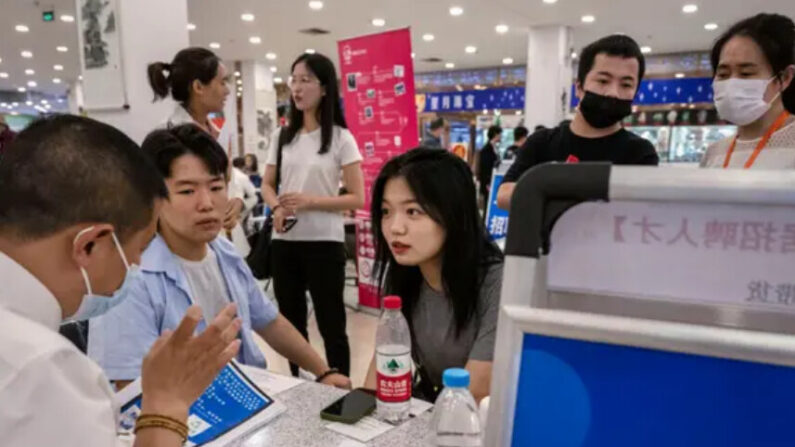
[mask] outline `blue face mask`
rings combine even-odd
[[[76,313],[67,319],[67,321],[84,321],[104,314],[122,302],[129,293],[130,289],[135,281],[141,274],[139,266],[129,264],[115,233],[112,233],[113,240],[127,271],[124,281],[121,287],[110,296],[97,295],[93,294],[91,284],[87,273],[85,269],[81,267],[81,271],[83,276],[87,292],[82,301]],[[93,229],[93,226],[80,232],[75,238],[75,243],[82,234]]]

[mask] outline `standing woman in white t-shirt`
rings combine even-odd
[[[350,374],[350,351],[346,331],[346,318],[343,297],[345,278],[344,221],[343,212],[364,207],[364,183],[361,165],[362,158],[353,135],[349,131],[341,108],[336,71],[331,59],[319,54],[304,54],[293,63],[290,82],[291,96],[289,124],[277,134],[270,149],[261,191],[274,216],[274,232],[272,246],[272,272],[275,293],[281,313],[307,338],[307,318],[306,290],[310,291],[320,332],[323,337],[328,364],[346,376]],[[279,150],[282,154],[280,182],[277,195],[276,169]],[[348,192],[339,196],[341,181]],[[285,222],[288,216],[298,219],[294,224]],[[292,373],[297,376],[298,366],[290,364]]]
[[[209,115],[223,113],[226,101],[230,93],[230,73],[219,57],[210,50],[199,47],[191,47],[182,50],[177,53],[171,63],[157,62],[149,64],[147,70],[148,78],[156,100],[164,99],[170,96],[177,103],[173,112],[166,122],[166,127],[173,127],[184,124],[194,124],[215,138],[223,146],[224,142],[219,140],[221,132],[209,119]],[[224,218],[224,232],[235,244],[240,255],[245,257],[250,249],[240,222],[241,215],[246,211],[245,197],[240,189],[230,188],[230,200]],[[227,176],[227,182],[233,180],[231,169]]]
[[[720,141],[709,147],[702,162],[702,167],[746,169],[795,169],[795,118],[791,113],[795,108],[795,87],[792,82],[795,75],[795,25],[790,18],[776,14],[760,14],[736,23],[718,39],[713,48],[711,57],[714,73],[715,104],[721,117],[738,126],[737,136]]]

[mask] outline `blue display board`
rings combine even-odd
[[[795,446],[795,426],[791,411],[795,398],[795,368],[583,341],[525,334],[523,346],[512,442],[512,446],[565,447],[670,447],[674,446],[773,447]]]
[[[502,167],[495,169],[492,178],[492,183],[489,195],[489,201],[487,211],[487,217],[486,222],[487,230],[492,240],[496,241],[505,238],[507,235],[509,217],[509,211],[500,209],[497,204],[497,199],[498,191],[503,181],[504,176],[507,170],[507,166]]]
[[[525,87],[476,90],[430,93],[425,93],[425,112],[445,112],[478,111],[496,109],[524,109],[525,101]]]
[[[685,78],[683,79],[650,79],[642,81],[634,100],[635,105],[651,106],[655,105],[678,104],[712,103],[714,98],[712,86],[713,78]],[[580,103],[575,94],[575,86],[572,86],[571,103],[572,109]]]

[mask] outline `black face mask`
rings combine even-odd
[[[632,108],[633,100],[624,100],[613,97],[605,96],[586,91],[583,99],[580,104],[579,108],[585,120],[593,127],[599,129],[603,129],[611,126],[621,121],[632,113]]]

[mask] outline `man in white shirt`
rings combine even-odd
[[[155,232],[157,210],[167,193],[164,182],[133,141],[114,128],[89,119],[72,116],[59,116],[36,122],[20,134],[0,164],[0,340],[0,446],[42,446],[107,447],[116,445],[117,408],[108,381],[99,367],[56,332],[64,319],[81,320],[99,315],[117,303],[137,273],[137,263]],[[136,447],[181,447],[189,407],[240,348],[237,338],[241,323],[235,316],[236,306],[227,306],[200,336],[192,336],[201,318],[201,309],[194,305],[176,330],[157,339],[143,363],[143,414],[151,420],[173,420],[172,428],[138,425]]]

